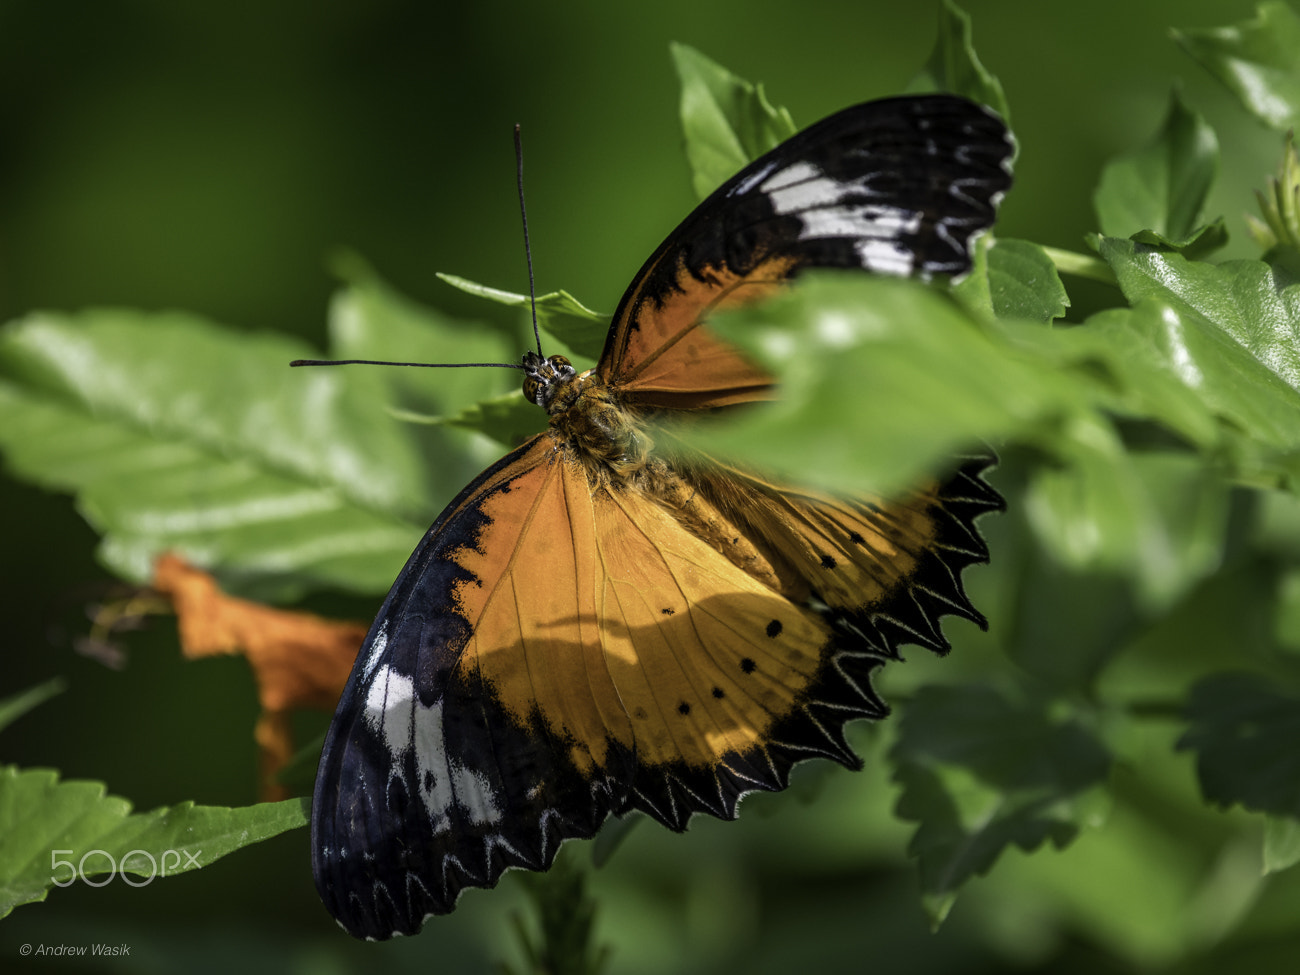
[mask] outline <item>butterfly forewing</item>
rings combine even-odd
[[[705,200],[650,257],[619,305],[598,369],[602,379],[621,388],[628,403],[679,409],[725,405],[770,397],[772,380],[699,326],[713,310],[760,299],[804,267],[845,267],[898,275],[958,274],[968,270],[970,238],[993,223],[997,202],[1011,183],[1006,164],[1013,149],[1004,124],[988,110],[958,96],[932,95],[886,99],[848,108],[804,130],[748,166]]]
[[[743,794],[784,788],[794,763],[816,755],[859,766],[843,735],[846,721],[888,713],[870,685],[873,672],[908,642],[946,652],[939,616],[951,613],[983,624],[961,587],[961,569],[988,556],[974,519],[1002,503],[980,476],[990,457],[971,458],[948,477],[899,499],[841,496],[779,484],[698,456],[666,426],[650,435],[639,426],[647,413],[712,410],[772,396],[772,380],[700,325],[717,310],[763,298],[806,267],[843,267],[924,275],[967,271],[970,237],[992,223],[997,196],[1008,187],[1009,136],[994,115],[960,98],[925,96],[857,105],[804,131],[747,167],[701,204],[650,258],[621,301],[594,377],[565,374],[547,403],[552,425],[478,477],[438,518],[397,579],[358,656],[322,752],[313,805],[313,867],[322,899],[348,932],[373,939],[417,931],[426,915],[450,912],[464,887],[492,887],[507,867],[547,868],[563,838],[592,836],[609,814],[638,808],[677,830],[697,811],[732,818]]]

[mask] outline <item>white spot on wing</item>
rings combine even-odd
[[[877,272],[901,275],[911,274],[914,266],[914,255],[898,238],[918,232],[922,217],[920,212],[882,203],[844,202],[852,198],[859,200],[867,193],[866,175],[852,182],[843,182],[829,177],[810,162],[800,161],[770,176],[760,187],[767,194],[776,214],[792,214],[801,221],[800,239],[846,238],[855,240],[855,250],[863,267]]]
[[[399,770],[414,747],[415,773],[414,791],[420,796],[435,833],[450,829],[450,809],[454,803],[474,825],[489,825],[501,820],[501,804],[487,774],[448,759],[445,740],[442,702],[426,706],[417,699],[412,679],[387,665],[377,669],[366,693],[363,715],[365,726],[383,742],[395,770]],[[373,653],[366,663],[369,669],[378,659]]]

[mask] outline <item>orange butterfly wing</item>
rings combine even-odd
[[[1006,131],[988,112],[960,99],[934,96],[869,103],[830,117],[758,160],[712,195],[657,250],[624,296],[595,374],[563,373],[545,399],[552,426],[479,476],[441,515],[403,569],[363,645],[323,748],[313,803],[313,869],[323,901],[349,932],[372,939],[417,931],[426,915],[450,911],[465,886],[492,886],[507,867],[547,868],[562,838],[592,836],[609,814],[638,808],[679,830],[696,811],[731,818],[745,792],[783,788],[795,762],[818,754],[857,767],[842,730],[849,719],[885,715],[870,675],[906,641],[946,650],[937,619],[948,612],[983,622],[962,591],[960,571],[988,554],[973,521],[1002,502],[978,475],[989,458],[970,459],[949,479],[893,501],[797,490],[694,457],[645,451],[638,420],[648,412],[718,408],[771,396],[771,380],[700,326],[711,311],[768,294],[805,266],[848,266],[921,275],[964,270],[971,233],[992,223],[994,200],[1008,185]]]

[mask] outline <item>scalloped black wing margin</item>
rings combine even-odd
[[[762,745],[725,755],[711,770],[676,762],[638,768],[633,789],[620,811],[642,810],[673,830],[685,830],[692,814],[701,812],[723,819],[735,819],[740,801],[748,792],[784,790],[794,765],[811,758],[828,758],[856,771],[863,764],[846,740],[844,728],[850,720],[886,718],[891,710],[871,686],[874,670],[899,657],[899,646],[914,643],[943,655],[951,648],[939,625],[942,615],[955,615],[987,628],[987,622],[970,601],[964,589],[961,572],[970,565],[988,563],[990,552],[975,522],[980,516],[1005,510],[1005,500],[982,476],[996,461],[996,455],[989,451],[962,458],[958,467],[940,486],[935,507],[940,529],[913,575],[881,604],[856,612],[822,610],[835,634],[822,653],[822,663],[803,700],[772,728]]]

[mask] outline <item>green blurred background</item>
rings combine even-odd
[[[0,312],[6,320],[36,309],[111,305],[188,309],[237,328],[285,330],[323,344],[332,251],[354,247],[403,292],[455,315],[513,324],[514,316],[441,285],[435,270],[518,291],[525,288],[510,128],[519,121],[525,132],[530,224],[539,290],[566,288],[594,308],[611,311],[634,269],[693,204],[680,141],[669,41],[684,41],[768,90],[803,125],[850,103],[901,91],[931,51],[938,3],[735,0],[646,4],[556,3],[272,2],[255,7],[202,1],[0,2]],[[889,819],[889,788],[879,775],[833,771],[802,776],[796,792],[820,793],[814,806],[796,796],[754,798],[740,824],[699,823],[683,838],[643,825],[596,880],[614,971],[846,971],[935,972],[1133,970],[1178,959],[1157,936],[1057,925],[1004,884],[969,889],[940,933],[930,935],[902,852],[910,829]],[[85,605],[111,581],[92,559],[96,539],[68,499],[3,479],[4,696],[58,673],[71,689],[5,733],[3,760],[103,781],[142,809],[183,800],[236,805],[256,800],[253,685],[240,659],[181,664],[165,622],[130,640],[128,667],[113,671],[72,651]],[[982,61],[1004,83],[1022,150],[997,232],[1078,251],[1092,226],[1091,192],[1103,161],[1152,137],[1176,84],[1219,132],[1224,172],[1207,212],[1225,214],[1236,240],[1224,256],[1247,256],[1240,215],[1277,158],[1277,137],[1251,122],[1167,36],[1168,27],[1211,27],[1251,16],[1247,0],[1171,0],[1014,3],[966,0]],[[429,925],[422,937],[376,948],[351,944],[323,913],[311,885],[304,830],[200,871],[136,890],[119,883],[54,891],[46,904],[19,908],[0,928],[0,966],[8,967],[20,942],[98,940],[135,946],[120,970],[352,971],[370,963],[474,972],[511,953],[504,916],[523,902],[513,878],[493,894],[470,892],[455,915]],[[1106,298],[1101,290],[1068,281],[1079,318]],[[379,600],[356,602],[355,615],[371,615]]]

